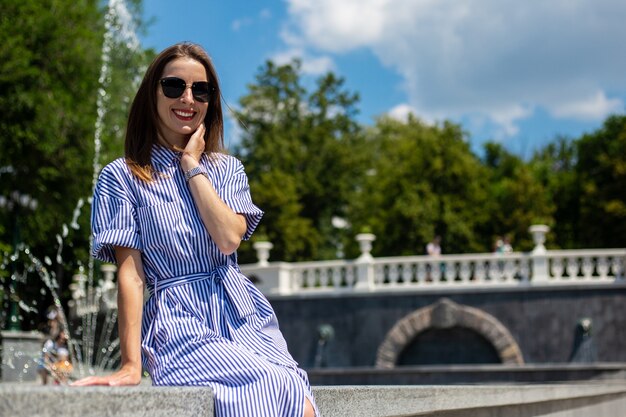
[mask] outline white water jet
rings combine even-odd
[[[58,309],[61,325],[71,333],[68,343],[72,359],[76,367],[74,372],[80,376],[97,373],[114,366],[119,359],[119,340],[111,340],[117,321],[117,311],[107,299],[116,290],[112,274],[105,273],[105,277],[98,286],[94,285],[94,261],[89,254],[87,275],[79,259],[79,274],[75,275],[84,277],[71,285],[72,293],[81,295],[81,300],[73,300],[76,315],[83,323],[76,329],[71,328],[58,293],[59,286],[54,271],[47,269],[54,264],[50,256],[45,256],[43,263],[34,256],[26,244],[18,243],[10,255],[6,254],[0,263],[0,269],[6,270],[11,263],[19,262],[21,256],[25,255],[23,275],[13,271],[9,279],[15,282],[25,282],[28,273],[35,273],[51,294],[54,306]],[[137,53],[140,49],[140,43],[136,34],[134,19],[123,0],[109,0],[104,20],[105,30],[101,54],[101,63],[97,96],[92,169],[92,196],[101,168],[100,163],[103,131],[110,101],[109,88],[112,77],[113,54],[123,47],[130,53]],[[57,245],[54,260],[59,266],[63,264],[62,254],[64,243],[72,230],[76,231],[80,229],[78,221],[86,201],[91,205],[91,198],[78,200],[69,225],[63,223],[60,233],[55,235]],[[34,300],[30,304],[23,300],[18,301],[19,310],[26,312],[39,311],[38,301]],[[93,241],[90,232],[89,243],[89,253],[91,253]],[[137,75],[130,82],[137,85],[140,79]],[[97,328],[100,323],[102,327],[98,338]],[[82,289],[76,293],[76,285],[82,285]],[[12,298],[17,294],[3,294]],[[76,303],[80,303],[83,308],[77,308]],[[46,293],[42,287],[42,297]],[[80,342],[76,340],[76,336],[80,336]],[[34,362],[40,358],[32,358]]]

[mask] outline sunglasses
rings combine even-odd
[[[161,79],[160,82],[163,93],[166,97],[175,99],[180,97],[185,91],[188,86],[184,80],[177,77],[167,77]],[[194,99],[200,102],[208,102],[209,100],[210,92],[214,89],[205,81],[200,81],[196,82],[193,82],[190,86]]]

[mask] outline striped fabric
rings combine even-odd
[[[215,393],[215,416],[302,416],[305,396],[314,404],[307,375],[290,356],[272,307],[264,296],[240,271],[235,254],[228,256],[221,253],[205,229],[183,175],[177,153],[157,145],[153,149],[153,165],[159,174],[158,181],[147,184],[134,178],[123,159],[115,160],[102,170],[93,198],[92,229],[94,235],[93,256],[105,262],[115,263],[114,246],[120,246],[140,249],[150,298],[145,302],[142,329],[142,357],[155,385],[191,385],[212,387]],[[235,157],[219,154],[209,158],[204,154],[200,162],[206,169],[213,185],[224,202],[236,212],[246,216],[247,228],[244,239],[249,239],[264,213],[252,203],[246,174],[241,163]]]

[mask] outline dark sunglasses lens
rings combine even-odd
[[[161,84],[164,95],[169,98],[176,98],[180,97],[183,93],[186,87],[185,81],[178,78],[173,77],[171,78],[165,78],[161,80]]]
[[[195,99],[201,102],[209,102],[210,90],[208,82],[195,82],[192,86],[192,93]]]
[[[164,95],[169,98],[178,98],[183,94],[186,88],[186,84],[184,80],[176,77],[168,77],[170,78],[165,78],[160,81]],[[195,99],[201,102],[208,102],[210,95],[210,88],[208,82],[194,82],[191,87],[192,93]]]

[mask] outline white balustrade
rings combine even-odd
[[[626,260],[626,249],[560,250],[549,250],[544,247],[545,235],[549,230],[548,226],[538,225],[529,228],[536,245],[532,252],[524,253],[518,252],[506,254],[480,253],[473,254],[443,255],[437,257],[417,256],[374,258],[370,253],[375,236],[371,234],[362,234],[358,236],[361,254],[356,260],[339,260],[312,262],[252,264],[241,266],[242,272],[249,276],[261,277],[261,290],[268,295],[352,293],[436,289],[444,290],[454,288],[536,286],[578,284],[605,284],[624,280]]]

